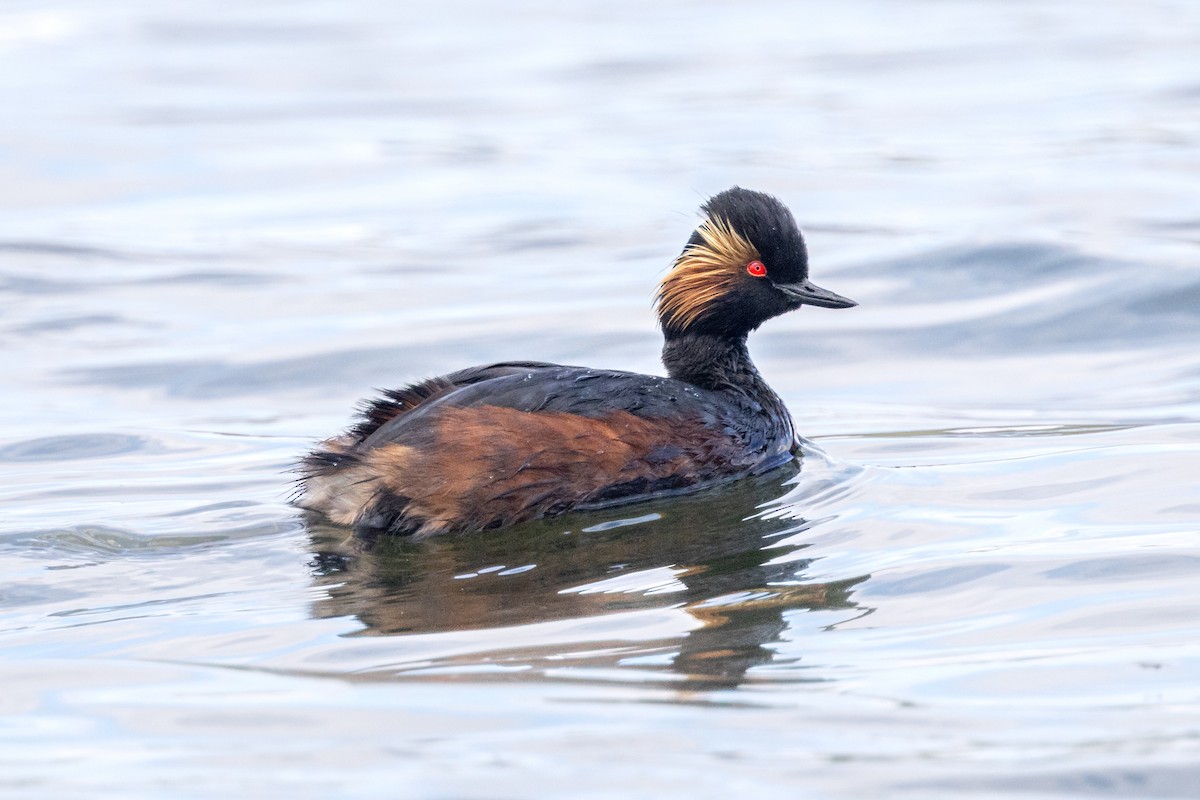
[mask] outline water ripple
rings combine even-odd
[[[109,457],[153,449],[153,440],[141,436],[105,433],[94,433],[46,437],[14,443],[0,447],[0,462],[56,462]]]

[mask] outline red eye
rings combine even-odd
[[[765,277],[767,274],[767,269],[761,261],[752,261],[747,265],[746,270],[751,276],[758,277]]]

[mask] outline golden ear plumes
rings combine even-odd
[[[732,229],[727,221],[719,217],[704,219],[697,228],[701,241],[685,248],[659,285],[655,298],[659,318],[664,328],[684,329],[695,323],[716,300],[731,291],[743,267],[750,262],[759,259],[760,255],[749,241]]]

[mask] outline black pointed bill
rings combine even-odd
[[[801,304],[835,309],[855,307],[857,302],[815,285],[807,280],[800,283],[790,284],[776,284],[776,287],[789,297]]]

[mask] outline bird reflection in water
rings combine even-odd
[[[474,655],[465,664],[482,662],[565,667],[557,655],[569,650],[571,666],[613,670],[633,658],[641,670],[661,666],[693,688],[731,688],[744,682],[747,670],[775,659],[773,646],[789,626],[785,614],[790,611],[856,609],[851,589],[869,575],[819,584],[802,580],[811,559],[799,554],[808,547],[797,534],[811,527],[811,522],[763,515],[786,490],[782,484],[799,473],[799,463],[794,462],[773,472],[700,494],[584,514],[570,514],[498,531],[423,540],[385,537],[369,544],[348,536],[345,528],[322,525],[315,515],[308,521],[314,549],[313,574],[327,595],[314,605],[318,618],[354,617],[365,627],[360,635],[433,634],[475,629],[498,629],[648,610],[679,609],[687,622],[662,641],[625,640],[579,643],[566,634],[552,645]]]

